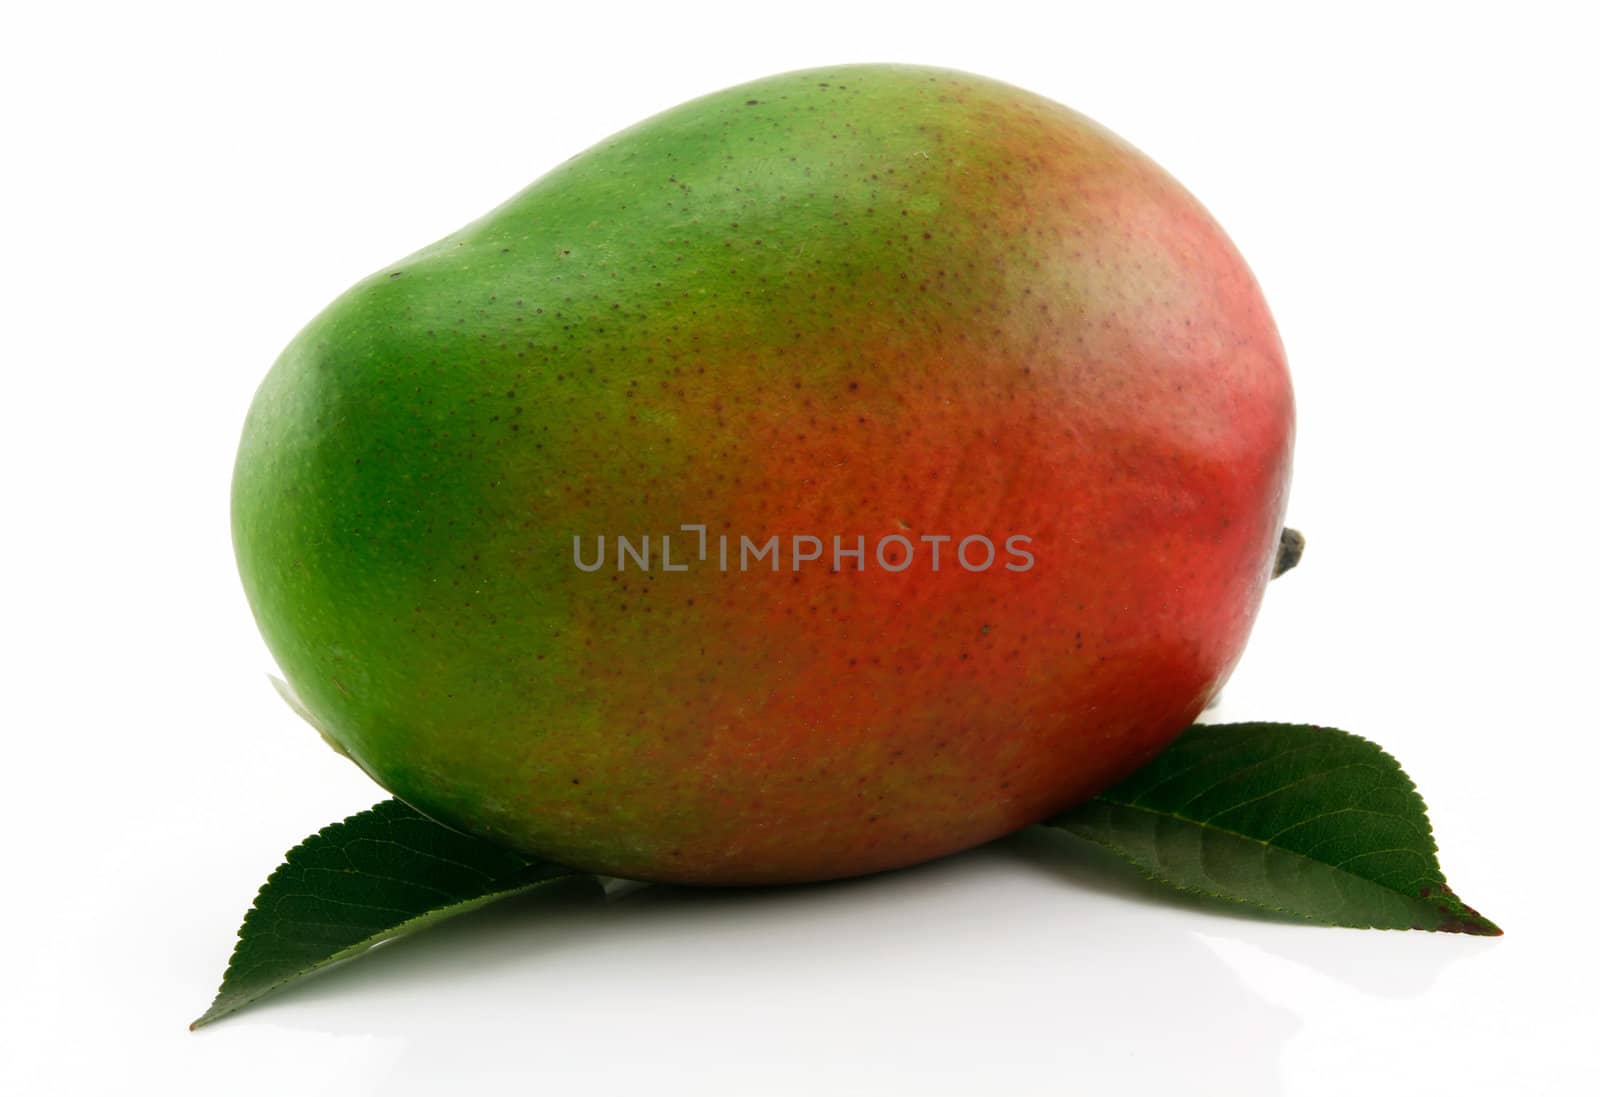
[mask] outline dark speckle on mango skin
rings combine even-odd
[[[742,884],[821,879],[897,867],[986,841],[1088,796],[1152,756],[1199,712],[1239,656],[1273,562],[1288,483],[1294,412],[1281,347],[1254,280],[1221,231],[1185,191],[1135,150],[1066,108],[982,77],[909,66],[854,66],[786,74],[708,96],[641,123],[565,163],[480,220],[351,288],[285,349],[251,406],[235,472],[233,526],[241,576],[267,643],[319,726],[392,791],[443,821],[579,867],[632,878]],[[977,574],[931,570],[578,571],[571,538],[672,533],[687,522],[739,536],[1031,535],[1034,570]]]

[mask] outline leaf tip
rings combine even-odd
[[[1443,919],[1431,929],[1437,932],[1457,933],[1477,936],[1494,937],[1503,936],[1504,931],[1495,923],[1461,900],[1447,884],[1440,883],[1436,889],[1424,885],[1418,892],[1422,899],[1437,899],[1436,908]]]
[[[1505,935],[1503,929],[1485,917],[1474,913],[1472,916],[1455,918],[1432,927],[1435,932],[1450,933],[1488,937],[1497,937]]]

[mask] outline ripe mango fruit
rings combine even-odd
[[[650,119],[569,160],[481,219],[358,283],[301,330],[266,377],[248,414],[233,479],[232,520],[239,570],[259,627],[310,721],[387,789],[441,822],[582,869],[637,879],[713,884],[797,882],[887,870],[983,843],[1087,798],[1150,759],[1199,714],[1238,660],[1274,563],[1290,474],[1294,408],[1282,347],[1255,280],[1221,229],[1186,190],[1135,149],[1072,110],[1009,85],[954,71],[869,64],[782,74],[701,98]]]

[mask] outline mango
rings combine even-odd
[[[1137,150],[1070,109],[994,80],[936,68],[867,64],[788,73],[709,95],[642,122],[562,164],[480,220],[357,283],[296,335],[259,388],[245,424],[233,481],[232,521],[239,571],[260,630],[309,720],[387,790],[447,825],[585,870],[638,879],[724,885],[809,881],[893,869],[985,842],[1082,801],[1150,759],[1198,715],[1238,661],[1274,563],[1290,476],[1294,405],[1282,347],[1256,281],[1225,234],[1191,195]]]

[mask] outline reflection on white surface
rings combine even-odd
[[[1055,1093],[1095,1084],[1138,1093],[1191,1091],[1204,1078],[1240,1095],[1314,1092],[1323,1063],[1288,1071],[1308,1011],[1369,997],[1400,1015],[1452,966],[1494,945],[1472,938],[1325,929],[1256,915],[1154,886],[1092,847],[1055,832],[1034,831],[944,862],[865,880],[800,888],[742,891],[647,888],[604,901],[527,899],[489,908],[325,974],[216,1027],[217,1039],[239,1039],[262,1027],[350,1040],[346,1077],[359,1061],[366,1092],[435,1094],[454,1079],[504,1077],[675,1093]],[[1358,1080],[1362,1062],[1344,1063]]]
[[[455,1076],[526,1076],[526,1055],[538,1058],[541,1077],[628,1079],[670,1092],[823,1093],[876,1092],[1032,1094],[1096,1082],[1153,1091],[1213,1071],[1240,1094],[1280,1092],[1280,1055],[1298,1025],[1292,1011],[1257,994],[1200,935],[1207,921],[1144,898],[1139,881],[1029,839],[1017,839],[946,862],[863,881],[759,893],[654,888],[602,905],[514,903],[463,919],[321,977],[229,1023],[235,1027],[282,1024],[340,1036],[367,1035],[399,1049],[374,1086],[390,1093],[432,1092]]]

